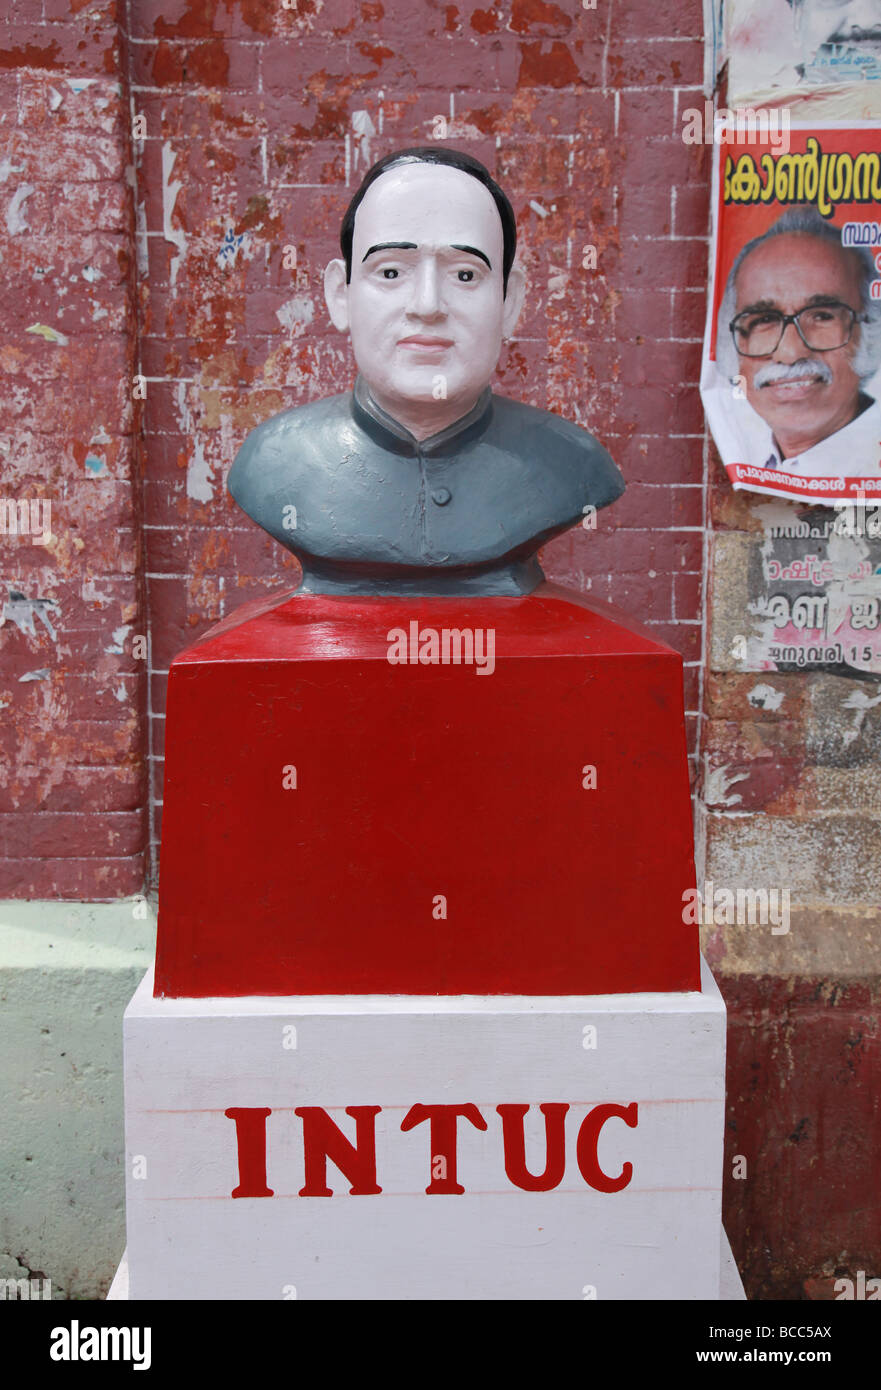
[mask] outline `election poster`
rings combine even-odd
[[[876,125],[745,124],[739,114],[736,128],[721,132],[715,154],[713,271],[700,388],[709,425],[733,488],[829,506],[854,503],[863,506],[881,503],[881,132]]]
[[[881,0],[724,0],[724,49],[728,64],[728,99],[732,104],[757,103],[769,100],[805,101],[826,98],[839,106],[838,119],[858,111],[874,117],[881,108]],[[846,90],[846,104],[840,100]]]
[[[790,672],[821,669],[830,674],[870,680],[881,675],[881,506],[853,503],[832,509],[767,500],[759,503],[754,512],[763,529],[752,538],[746,570],[742,634],[733,636],[730,654],[739,670]],[[859,712],[864,700],[858,692],[851,707]]]

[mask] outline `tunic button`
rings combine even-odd
[[[439,506],[445,506],[451,499],[451,492],[444,486],[433,491],[431,495],[433,502]]]

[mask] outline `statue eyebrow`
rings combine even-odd
[[[387,242],[373,245],[366,252],[362,259],[362,265],[370,255],[378,252],[392,249],[403,250],[418,250],[417,244],[410,242]],[[475,256],[484,262],[491,271],[492,268],[490,261],[486,254],[479,249],[469,245],[451,244],[451,249],[457,251],[464,252]]]
[[[477,248],[467,245],[452,244],[452,249],[468,253],[477,257],[483,261],[491,271],[492,268],[490,261],[486,254]]]
[[[377,252],[392,249],[399,249],[403,250],[418,249],[416,243],[406,242],[387,242],[373,245],[367,251],[362,259],[362,264],[371,255]]]

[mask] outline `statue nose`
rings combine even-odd
[[[434,318],[443,312],[438,278],[436,267],[430,262],[420,266],[415,281],[411,312],[421,318]]]

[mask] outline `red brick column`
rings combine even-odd
[[[0,113],[4,138],[0,169],[0,226],[2,230],[0,355],[4,408],[0,429],[0,500],[15,503],[0,520],[0,897],[110,899],[140,891],[145,874],[145,651],[133,639],[146,631],[141,592],[139,485],[132,390],[135,346],[132,200],[125,170],[130,157],[125,63],[114,4],[61,0],[19,0],[0,20]]]

